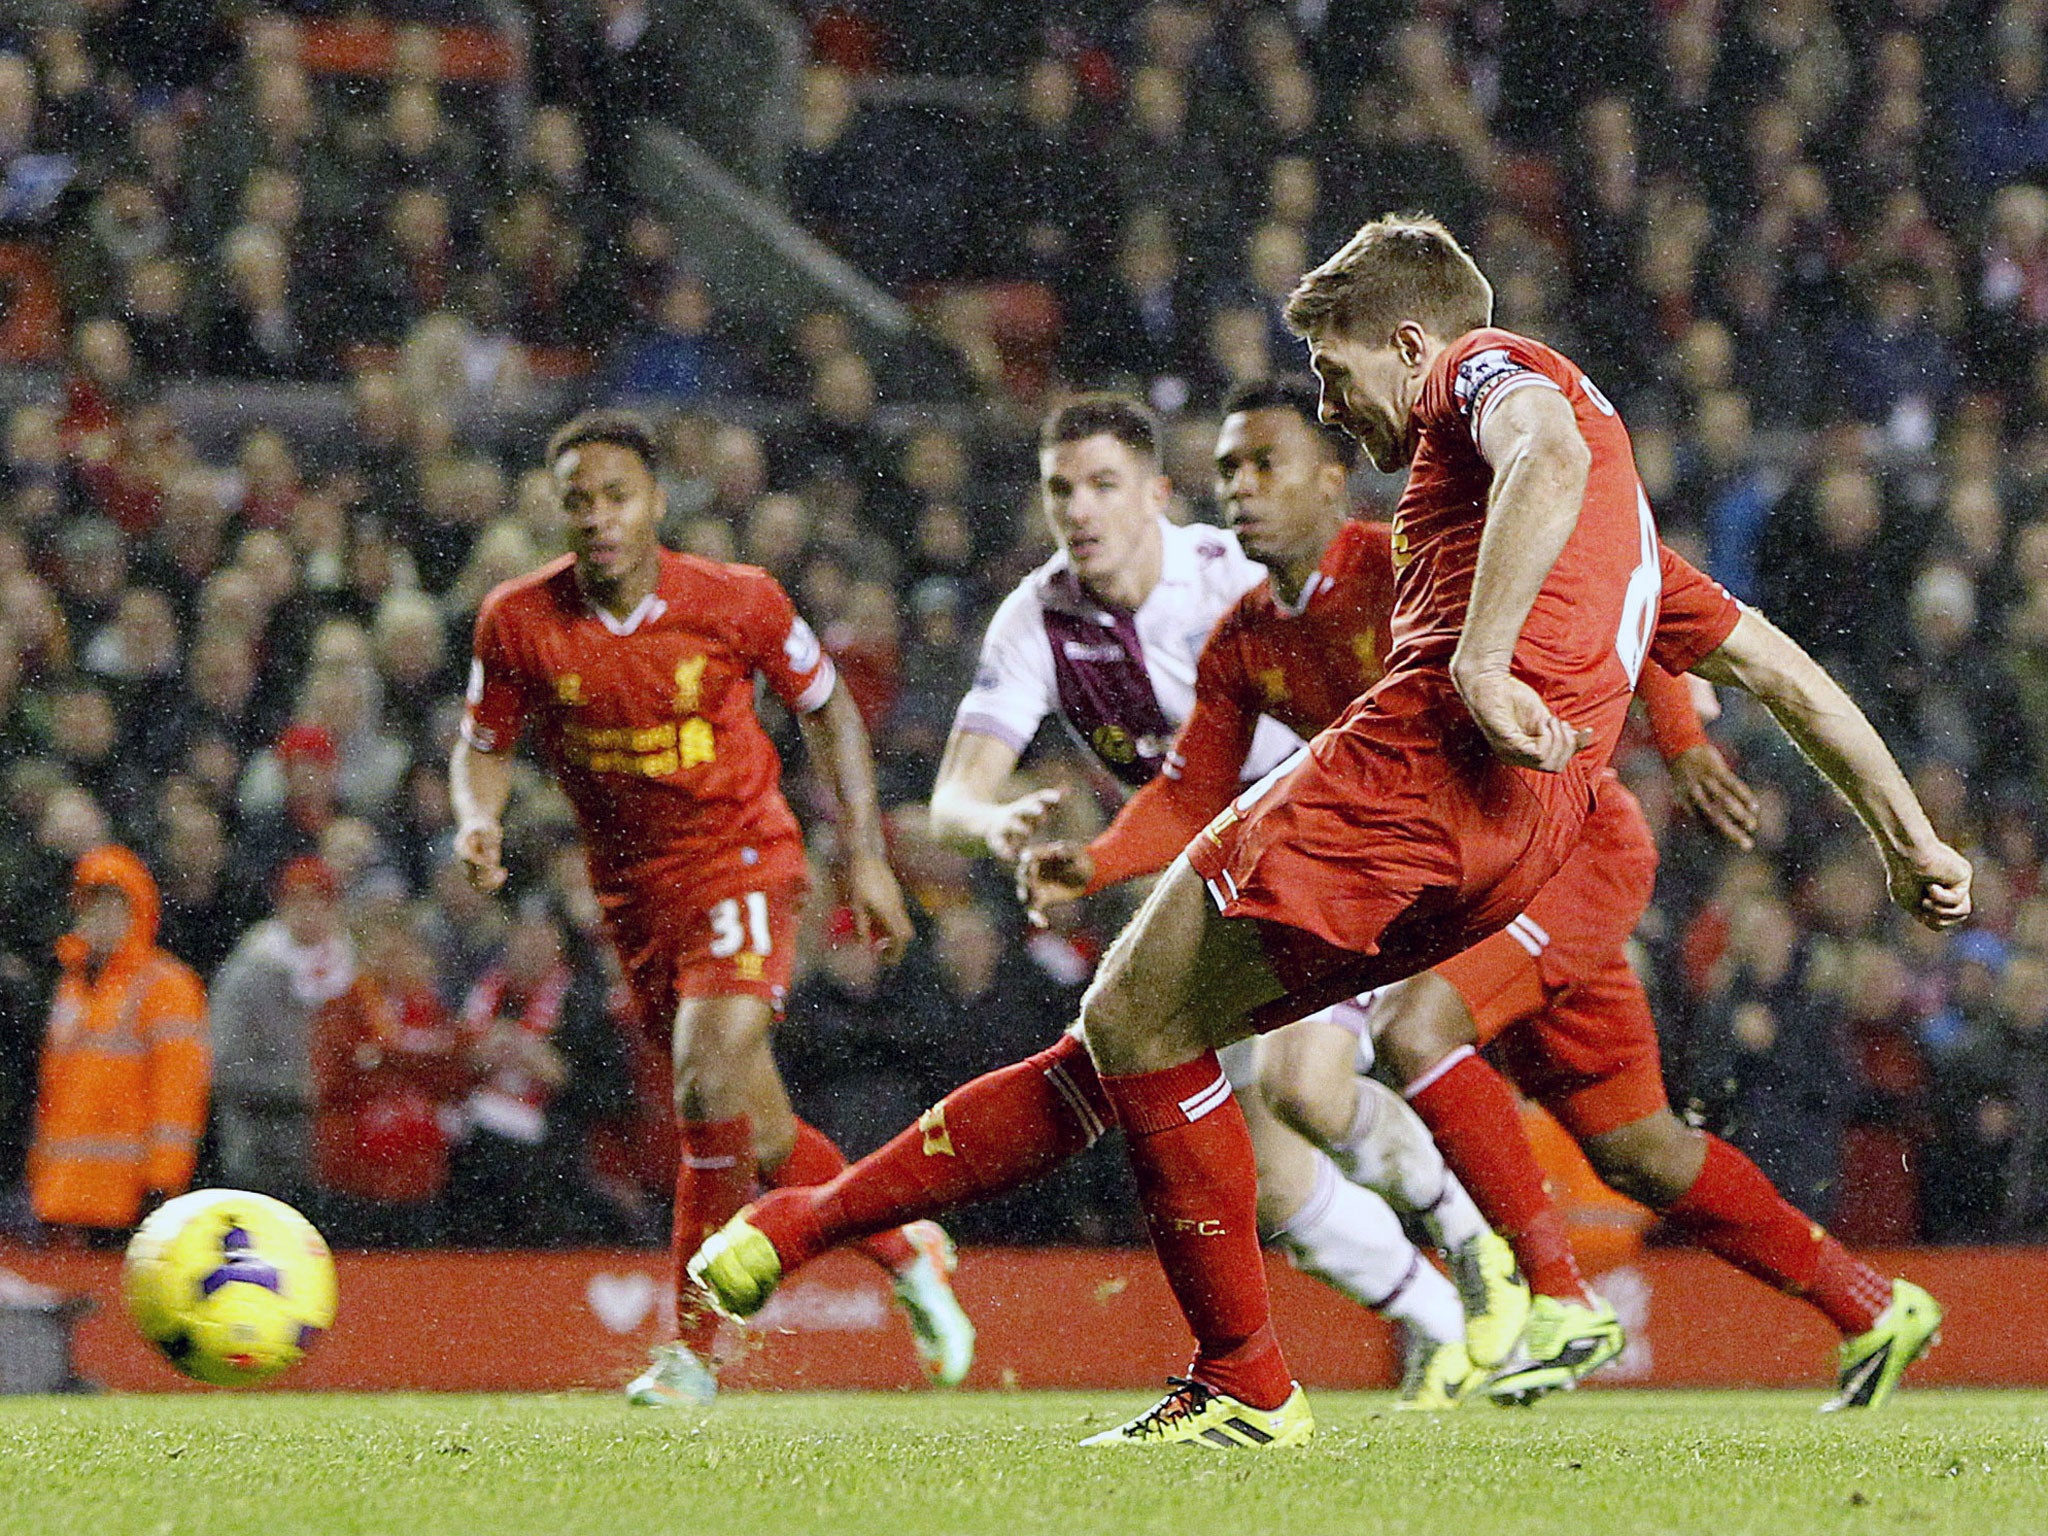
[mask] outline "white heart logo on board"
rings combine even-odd
[[[657,1298],[657,1284],[653,1278],[642,1272],[619,1275],[601,1272],[592,1276],[586,1286],[586,1300],[592,1312],[607,1329],[617,1335],[635,1332],[647,1319]]]

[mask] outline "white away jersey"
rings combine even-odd
[[[1175,732],[1192,710],[1197,659],[1214,625],[1267,573],[1241,550],[1233,533],[1204,525],[1176,526],[1162,521],[1162,579],[1134,615],[1106,608],[1085,591],[1062,552],[1031,574],[1000,604],[984,636],[976,678],[956,715],[955,729],[993,736],[1021,752],[1047,714],[1057,713],[1114,775],[1133,788],[1157,774]],[[1246,780],[1256,780],[1300,748],[1300,738],[1268,717],[1260,719],[1245,767]]]

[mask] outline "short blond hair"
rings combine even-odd
[[[1284,317],[1291,330],[1308,340],[1330,332],[1377,341],[1406,319],[1416,321],[1436,336],[1449,340],[1490,323],[1493,288],[1444,223],[1427,215],[1388,214],[1363,225],[1337,252],[1305,276],[1289,296]]]

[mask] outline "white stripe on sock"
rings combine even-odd
[[[1101,1136],[1106,1128],[1098,1115],[1093,1111],[1086,1098],[1072,1081],[1063,1065],[1056,1064],[1045,1069],[1044,1073],[1081,1125],[1091,1144]]]
[[[1230,1097],[1231,1091],[1227,1077],[1220,1072],[1217,1079],[1205,1088],[1179,1102],[1179,1107],[1188,1121],[1192,1123],[1218,1108]]]
[[[1477,1052],[1471,1045],[1465,1045],[1457,1048],[1407,1086],[1403,1096],[1411,1102],[1449,1072],[1465,1058],[1476,1056]]]

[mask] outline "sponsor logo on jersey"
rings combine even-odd
[[[561,752],[568,765],[593,773],[615,773],[644,778],[662,778],[716,759],[715,738],[710,721],[697,716],[678,722],[672,721],[645,727],[593,728],[570,723],[563,728]]]
[[[694,714],[700,706],[702,680],[708,658],[701,655],[678,661],[674,669],[674,685],[673,707],[679,715]]]
[[[1124,660],[1126,655],[1124,648],[1118,643],[1095,644],[1074,640],[1067,640],[1062,643],[1062,652],[1068,660],[1083,663],[1115,663]]]
[[[1379,673],[1380,663],[1375,634],[1367,629],[1354,634],[1351,640],[1351,647],[1362,674],[1371,675]]]

